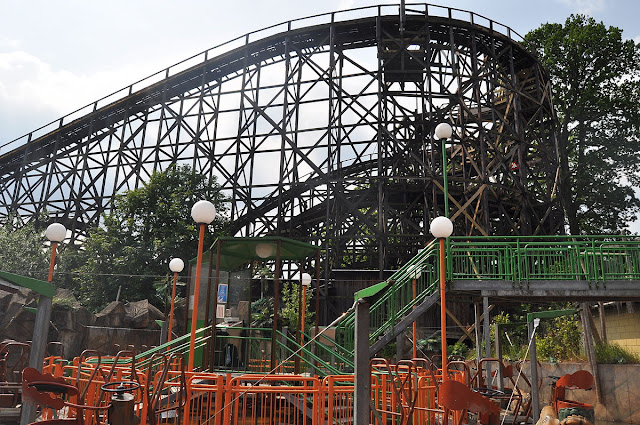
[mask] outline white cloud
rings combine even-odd
[[[73,111],[126,86],[141,77],[150,74],[153,69],[145,69],[134,66],[122,66],[104,71],[81,74],[58,68],[25,51],[5,49],[10,51],[0,53],[0,142],[6,142],[59,118]]]
[[[637,36],[633,38],[633,39],[636,44],[640,43],[640,35]]]
[[[0,34],[0,49],[18,49],[20,46],[20,42],[16,40],[10,38],[6,36]]]
[[[605,0],[557,0],[561,3],[565,5],[571,9],[573,13],[578,13],[587,15],[591,15],[595,12],[601,11],[605,9],[606,4]]]

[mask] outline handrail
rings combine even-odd
[[[373,303],[370,308],[370,344],[374,343],[377,339],[395,326],[412,308],[437,290],[437,272],[438,244],[432,241],[412,259],[386,280],[391,284],[378,300]],[[344,319],[337,328],[336,334],[337,342],[349,349],[353,349],[354,343],[355,321],[355,314],[353,313]],[[412,291],[415,280],[415,297]]]
[[[516,287],[522,287],[535,280],[570,280],[587,281],[592,289],[606,289],[607,282],[613,280],[640,280],[640,236],[593,235],[581,236],[552,235],[544,236],[450,237],[446,248],[447,252],[446,276],[448,281],[464,280],[483,281],[505,281]],[[439,288],[437,273],[439,266],[437,259],[438,247],[432,241],[410,261],[392,275],[387,281],[391,283],[382,295],[370,308],[371,321],[370,344],[380,337],[390,330],[416,305]],[[355,315],[351,314],[338,326],[337,337],[343,346],[352,349],[354,341]],[[410,297],[413,282],[411,277],[418,270],[421,278],[416,280],[416,297]]]
[[[449,280],[494,280],[511,281],[519,285],[534,280],[572,280],[589,281],[595,288],[606,287],[607,282],[613,280],[640,280],[640,237],[633,236],[594,235],[596,236],[561,236],[468,238],[452,237],[447,255],[452,267],[448,267],[447,276]]]
[[[399,4],[382,4],[355,8],[313,15],[286,21],[244,34],[189,57],[170,66],[141,79],[125,87],[71,112],[26,134],[4,144],[0,145],[0,150],[3,154],[18,148],[75,120],[109,104],[120,101],[135,92],[173,77],[179,73],[203,63],[212,58],[229,52],[235,49],[276,34],[316,25],[347,21],[353,19],[374,16],[381,16],[389,10],[396,14]],[[491,31],[505,36],[514,41],[522,41],[523,37],[510,27],[479,14],[461,9],[425,3],[406,3],[406,12],[421,15],[461,20],[468,15],[467,22],[477,26],[479,20]],[[414,7],[423,8],[423,10],[410,9]]]

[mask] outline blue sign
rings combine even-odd
[[[228,295],[228,284],[219,284],[218,287],[217,302],[220,303],[227,303]]]

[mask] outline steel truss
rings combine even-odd
[[[241,236],[281,235],[320,245],[325,249],[325,270],[340,268],[395,269],[412,257],[428,237],[428,224],[433,217],[444,214],[443,170],[448,175],[449,215],[454,220],[457,235],[519,235],[560,233],[563,224],[556,201],[556,146],[549,80],[538,62],[507,34],[497,31],[498,24],[477,25],[478,16],[468,12],[460,20],[454,10],[422,5],[414,5],[398,17],[397,6],[354,10],[358,18],[338,21],[335,14],[324,15],[325,23],[294,28],[298,21],[286,23],[284,30],[252,41],[250,34],[136,85],[147,84],[141,89],[129,88],[119,99],[107,98],[41,131],[4,145],[0,159],[0,219],[14,214],[33,218],[46,209],[54,219],[61,220],[77,235],[98,224],[102,213],[108,212],[114,194],[140,187],[153,172],[178,164],[189,164],[205,176],[216,177],[231,202],[231,234]],[[446,145],[446,164],[442,164],[441,142],[433,138],[434,127],[445,120],[455,128],[454,140]]]

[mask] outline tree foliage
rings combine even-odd
[[[20,220],[9,218],[7,222],[0,227],[0,266],[0,270],[10,272],[43,280],[47,279],[48,272],[50,251],[45,250],[45,239],[42,231],[37,230],[33,222],[23,224]]]
[[[623,40],[622,30],[599,23],[592,18],[581,15],[571,15],[564,24],[545,24],[525,36],[525,44],[538,56],[549,72],[553,88],[554,102],[559,118],[558,141],[561,170],[560,194],[571,234],[618,233],[632,221],[640,209],[640,201],[635,194],[632,186],[638,186],[640,182],[636,167],[640,159],[639,127],[640,123],[640,59],[639,48],[633,40]]]
[[[182,258],[185,263],[197,255],[198,230],[190,215],[191,206],[200,199],[206,199],[214,203],[218,211],[217,217],[206,233],[205,247],[209,246],[223,230],[223,217],[225,209],[225,199],[215,181],[209,181],[186,166],[174,167],[166,171],[155,173],[143,187],[115,197],[112,212],[104,216],[104,222],[102,226],[91,231],[81,250],[73,254],[69,251],[67,261],[82,264],[75,270],[73,286],[80,294],[81,300],[91,308],[98,309],[115,299],[120,288],[120,300],[133,301],[143,299],[153,299],[156,295],[154,283],[167,280],[169,272],[168,263],[174,257]]]

